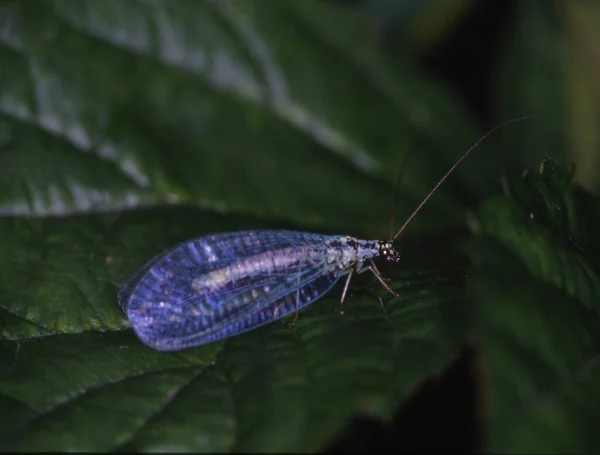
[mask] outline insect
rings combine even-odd
[[[154,257],[144,266],[119,290],[118,299],[137,335],[143,343],[157,350],[172,351],[213,342],[248,331],[299,310],[317,300],[330,290],[341,277],[347,276],[339,303],[343,305],[351,279],[356,274],[370,271],[391,294],[398,295],[388,285],[372,259],[380,257],[389,262],[399,262],[400,254],[394,249],[393,242],[445,180],[479,143],[501,126],[524,118],[510,120],[494,128],[483,136],[459,158],[422,201],[390,240],[363,240],[348,236],[278,230],[260,230],[213,234],[183,242]]]

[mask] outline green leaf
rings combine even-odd
[[[46,218],[8,217],[0,221],[0,296],[2,333],[0,391],[3,406],[0,445],[4,450],[85,450],[282,451],[319,450],[357,412],[387,419],[423,380],[448,365],[461,347],[466,319],[463,285],[430,262],[424,273],[407,263],[406,273],[390,275],[403,297],[386,302],[390,323],[360,278],[352,288],[345,317],[339,316],[339,287],[302,314],[293,330],[283,320],[224,342],[170,354],[152,351],[137,340],[116,300],[117,289],[153,255],[180,241],[213,232],[255,228],[315,228],[332,232],[383,232],[399,162],[407,151],[420,151],[406,162],[400,195],[410,210],[456,153],[474,139],[474,130],[449,95],[406,68],[398,68],[376,54],[353,18],[317,3],[207,2],[63,2],[40,2],[34,11],[16,2],[3,2],[0,57],[4,61],[0,132],[5,159],[0,186],[3,212],[12,215],[42,215]],[[420,225],[439,230],[459,205],[449,185],[422,216]],[[468,173],[464,187],[490,188],[483,174]],[[148,210],[99,215],[93,212],[147,204]],[[203,208],[161,208],[163,202],[195,205]],[[330,27],[331,20],[351,32],[342,34]],[[77,212],[80,216],[47,217]]]
[[[363,276],[354,281],[343,318],[339,313],[340,286],[303,313],[294,329],[283,320],[223,342],[174,353],[155,352],[137,340],[116,300],[117,289],[152,256],[180,241],[213,232],[265,228],[290,228],[382,237],[386,232],[393,186],[403,162],[399,218],[410,211],[476,135],[470,118],[447,90],[408,67],[377,52],[358,18],[318,2],[301,2],[93,1],[47,0],[29,9],[23,2],[7,1],[0,3],[0,150],[3,159],[0,173],[0,281],[0,449],[34,451],[159,451],[314,451],[323,447],[357,412],[386,420],[423,380],[449,365],[464,342],[467,308],[459,267],[406,261],[403,271],[385,270],[402,296],[392,301],[385,295],[388,322],[370,288],[381,289]],[[464,165],[410,228],[439,231],[459,217],[462,195],[483,194],[493,187],[491,166],[469,171],[476,161]]]
[[[16,415],[3,430],[3,450],[109,450],[117,448],[135,450],[230,450],[253,451],[318,450],[356,411],[387,419],[423,379],[443,369],[462,347],[467,308],[461,281],[450,275],[441,275],[430,261],[430,271],[420,270],[408,260],[405,273],[391,270],[394,286],[402,295],[394,299],[385,297],[389,323],[368,286],[379,291],[375,280],[359,280],[352,287],[344,316],[339,315],[339,286],[320,301],[301,313],[295,329],[280,321],[223,342],[173,353],[156,352],[142,345],[129,328],[115,298],[117,286],[163,246],[189,237],[191,229],[200,234],[241,224],[257,228],[268,221],[243,219],[191,209],[166,210],[33,221],[5,219],[0,224],[3,251],[12,253],[1,258],[3,311],[11,316],[4,320],[1,356],[0,395],[5,403],[2,415]]]
[[[121,1],[60,0],[40,2],[34,11],[15,0],[1,3],[0,58],[4,91],[0,96],[0,141],[5,159],[0,181],[0,209],[2,213],[47,215],[106,210],[163,202],[200,204],[206,207],[293,220],[316,225],[376,225],[379,233],[385,224],[394,183],[404,154],[419,152],[405,162],[402,196],[412,207],[455,157],[476,137],[475,130],[451,95],[425,78],[378,55],[356,17],[315,2],[283,1],[273,5],[262,2],[129,1],[125,7]],[[489,190],[492,167],[484,165],[479,174],[461,169],[456,180]],[[429,208],[451,214],[459,207],[445,188]]]
[[[568,170],[547,160],[542,163],[540,174],[528,170],[521,178],[509,181],[510,197],[495,197],[482,206],[473,225],[481,238],[469,246],[478,267],[468,277],[477,305],[478,325],[489,382],[484,383],[485,412],[489,426],[489,447],[492,452],[593,452],[600,442],[594,422],[598,420],[598,387],[593,385],[593,380],[598,374],[598,360],[600,352],[600,270],[595,259],[594,242],[587,233],[598,232],[599,225],[580,215],[581,195],[569,185]]]
[[[439,373],[453,361],[473,329],[473,311],[465,292],[465,258],[451,251],[456,237],[445,229],[462,219],[463,204],[478,202],[493,190],[497,173],[488,142],[460,166],[410,227],[413,233],[437,233],[431,243],[413,244],[417,236],[408,237],[402,267],[381,267],[400,296],[392,299],[371,276],[354,278],[343,316],[339,313],[340,282],[328,295],[302,312],[294,328],[287,318],[225,341],[174,353],[155,352],[137,340],[115,298],[119,287],[152,256],[181,241],[210,233],[246,229],[296,229],[384,238],[397,174],[402,171],[398,220],[408,215],[450,165],[476,139],[477,129],[460,99],[406,62],[377,52],[361,18],[319,1],[142,1],[40,0],[33,9],[18,1],[0,1],[0,215],[0,449],[34,451],[319,451],[357,413],[387,420],[424,380]],[[560,280],[541,266],[534,276],[548,286],[557,286],[590,313],[596,304],[595,268],[566,246],[551,265],[565,272]],[[553,225],[589,240],[594,230],[579,228],[569,218],[532,232],[525,243],[553,242]],[[583,358],[587,345],[575,336],[569,347]],[[514,239],[503,231],[498,237],[509,243]],[[561,358],[557,368],[572,371]],[[385,314],[375,293],[382,295]]]
[[[524,263],[531,274],[554,285],[591,308],[595,308],[600,311],[600,280],[593,265],[589,263],[590,253],[589,228],[581,224],[575,194],[569,183],[567,171],[551,162],[553,161],[543,160],[540,173],[526,172],[523,178],[509,185],[518,205],[504,197],[498,197],[485,204],[480,211],[482,222],[481,229],[501,242],[515,253]]]

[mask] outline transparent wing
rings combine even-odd
[[[258,230],[254,231],[243,231],[227,233],[219,233],[183,242],[172,247],[156,255],[137,271],[120,289],[118,293],[118,302],[126,312],[130,296],[142,278],[147,278],[149,271],[156,277],[158,270],[170,271],[176,275],[174,286],[181,285],[186,279],[188,274],[195,276],[206,273],[222,267],[238,259],[263,253],[275,249],[283,249],[287,247],[300,247],[308,245],[322,245],[324,240],[333,237],[319,234],[294,231],[274,230]]]
[[[312,303],[329,290],[346,271],[327,264],[324,245],[329,236],[291,231],[246,231],[237,233],[219,234],[200,238],[179,245],[153,258],[119,291],[119,300],[138,335],[147,344],[159,350],[174,350],[210,342],[252,329]],[[226,267],[233,272],[226,279],[218,280]],[[235,271],[243,265],[242,272]]]

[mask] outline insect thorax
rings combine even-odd
[[[330,258],[328,262],[336,262],[340,268],[348,270],[357,264],[361,264],[370,259],[379,255],[379,248],[378,241],[374,240],[363,240],[348,236],[341,236],[327,241],[327,256]]]
[[[346,267],[350,267],[356,263],[361,264],[376,257],[380,257],[389,262],[399,262],[401,254],[396,251],[393,245],[393,241],[367,240],[358,239],[353,237],[345,236],[341,236],[330,242],[329,247],[331,250],[331,256],[334,257],[336,251],[343,251],[343,257],[341,261]]]

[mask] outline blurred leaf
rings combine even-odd
[[[400,39],[403,53],[415,55],[423,52],[429,48],[449,31],[465,14],[475,2],[470,0],[356,0],[349,2],[345,0],[336,0],[342,3],[350,3],[368,15],[377,26],[380,31],[379,35],[391,35]]]
[[[570,184],[570,175],[564,167],[557,166],[552,160],[544,159],[540,167],[540,173],[529,171],[521,178],[509,183],[510,193],[518,205],[506,198],[498,198],[485,204],[479,212],[484,222],[483,229],[507,246],[525,263],[532,274],[553,284],[590,307],[595,307],[600,311],[600,281],[595,270],[589,262],[590,256],[587,252],[590,248],[588,226],[582,225],[574,190]]]
[[[358,18],[319,2],[199,1],[133,1],[47,0],[32,9],[17,1],[0,3],[0,83],[0,141],[4,158],[0,178],[0,213],[48,215],[105,210],[162,202],[199,204],[206,207],[330,226],[376,226],[379,234],[387,221],[392,191],[402,156],[411,153],[403,170],[402,199],[411,208],[477,134],[463,110],[447,92],[405,66],[391,63],[376,51]],[[463,194],[483,193],[494,184],[486,177],[493,167],[484,165],[479,173],[467,172],[468,162],[451,185],[444,188],[419,221],[425,223],[429,213],[453,215],[459,206],[448,190],[462,180]]]
[[[474,225],[481,237],[469,247],[478,266],[468,278],[478,306],[479,327],[489,380],[484,383],[487,406],[485,412],[489,422],[489,447],[492,452],[593,453],[600,443],[595,423],[600,417],[598,405],[599,387],[591,380],[598,375],[600,348],[600,277],[598,264],[587,233],[599,232],[600,224],[582,224],[580,196],[569,184],[569,171],[546,159],[539,174],[529,170],[522,177],[509,181],[509,197],[496,197],[484,204]]]
[[[568,94],[570,102],[569,106],[571,117],[570,123],[567,125],[573,159],[577,164],[576,181],[586,188],[600,195],[600,135],[598,126],[600,122],[600,70],[599,64],[600,54],[597,44],[600,39],[600,8],[598,2],[582,1],[572,2],[563,0],[561,4],[564,13],[566,33],[568,39],[570,58]]]
[[[418,5],[418,11],[414,13],[415,17],[411,17],[410,22],[405,24],[405,28],[402,34],[406,43],[403,48],[412,54],[421,54],[443,38],[468,12],[470,8],[475,2],[471,0],[427,0],[429,1],[407,2]]]
[[[520,169],[540,160],[543,154],[551,156],[563,164],[568,163],[570,159],[568,131],[568,96],[567,92],[568,76],[568,58],[564,31],[557,8],[558,2],[549,2],[542,0],[518,1],[517,18],[506,40],[505,47],[497,68],[497,88],[494,92],[494,101],[498,104],[499,117],[503,119],[529,114],[534,114],[533,120],[529,121],[526,129],[513,130],[506,129],[499,133],[503,140],[503,158],[508,166]]]
[[[600,9],[597,2],[581,1],[561,1],[527,0],[518,2],[517,20],[513,30],[506,41],[505,48],[497,67],[497,89],[493,94],[501,118],[530,114],[536,115],[525,130],[505,129],[501,134],[504,140],[506,165],[518,168],[539,160],[543,152],[565,165],[575,162],[575,181],[587,189],[597,193],[600,186],[600,136],[598,127],[600,119],[600,70],[597,64],[599,56],[597,46],[600,27]]]
[[[575,189],[572,185],[573,169],[569,170],[562,166],[556,164],[552,158],[544,157],[541,161],[539,167],[539,173],[526,170],[521,178],[507,181],[507,190],[509,194],[528,214],[530,219],[534,219],[553,230],[556,234],[579,243],[588,244],[589,238],[577,216],[576,209]]]

